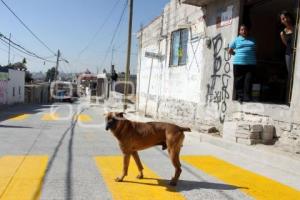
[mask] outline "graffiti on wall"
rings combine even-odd
[[[230,54],[228,54],[227,49],[223,47],[223,37],[219,34],[212,39],[213,49],[213,72],[211,76],[210,82],[207,86],[206,104],[211,103],[216,104],[219,112],[219,119],[222,124],[225,120],[225,114],[227,110],[227,100],[231,97],[228,90],[229,82],[231,78],[230,72],[231,68],[230,60],[231,58]]]

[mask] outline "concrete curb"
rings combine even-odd
[[[203,133],[195,132],[194,134],[199,134],[199,142],[205,142],[222,148],[229,151],[248,158],[254,161],[254,162],[258,162],[268,166],[274,167],[287,172],[298,175],[300,176],[300,159],[290,153],[284,152],[274,149],[274,147],[262,145],[258,145],[248,146],[239,144],[224,140],[224,139],[208,135]],[[194,135],[190,137],[195,137]]]

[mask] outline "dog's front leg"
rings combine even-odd
[[[125,176],[127,176],[128,170],[130,159],[130,154],[124,154],[123,157],[123,172],[121,176],[116,178],[115,181],[118,182],[122,182]]]
[[[132,155],[135,161],[139,171],[139,175],[137,177],[138,179],[142,179],[143,177],[143,167],[141,162],[137,151],[136,151],[132,153]]]

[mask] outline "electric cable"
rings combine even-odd
[[[45,47],[53,54],[55,55],[57,54],[44,43],[46,42],[44,42],[29,28],[15,13],[4,1],[5,0],[1,0],[1,1],[4,5],[18,20],[35,38]]]

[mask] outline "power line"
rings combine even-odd
[[[16,55],[20,57],[20,58],[24,58],[24,55],[22,55],[12,50],[13,55],[16,56]],[[7,43],[1,40],[0,40],[4,46],[8,48],[9,47]],[[5,51],[7,54],[8,52],[9,51],[2,48],[0,48],[0,50]],[[31,61],[32,60],[26,57],[26,61],[27,60]]]
[[[55,55],[55,52],[48,47],[34,32],[33,34],[33,31],[20,19],[15,13],[4,1],[5,0],[1,0],[1,1],[5,6],[19,21],[36,39],[45,47],[53,54]]]
[[[0,40],[7,44],[8,45],[9,45],[15,49],[29,56],[37,58],[47,62],[55,62],[53,61],[49,60],[40,56],[39,56],[36,54],[28,50],[24,47],[16,43],[2,34],[0,32]],[[8,43],[10,42],[11,44]]]
[[[119,27],[124,16],[127,5],[127,1],[126,1],[121,15],[116,27],[114,31],[114,33],[111,40],[107,50],[104,58],[102,64],[101,62],[101,67],[103,67],[103,65],[105,62],[112,46],[116,35],[118,31]]]
[[[10,43],[4,40],[5,39],[0,38],[1,42],[2,41],[8,45],[9,45],[13,48],[24,54],[28,55],[29,56],[37,58],[46,62],[49,62],[54,63],[54,61],[48,60],[41,57],[23,48],[21,48],[17,46],[15,46],[11,44],[8,44]]]
[[[104,26],[108,21],[110,17],[111,17],[113,12],[121,0],[117,0],[113,7],[112,8],[107,16],[104,20],[102,24],[101,24],[96,32],[91,39],[87,44],[80,52],[78,55],[78,57],[80,57],[82,53],[83,55],[84,51],[86,51],[95,39]]]

